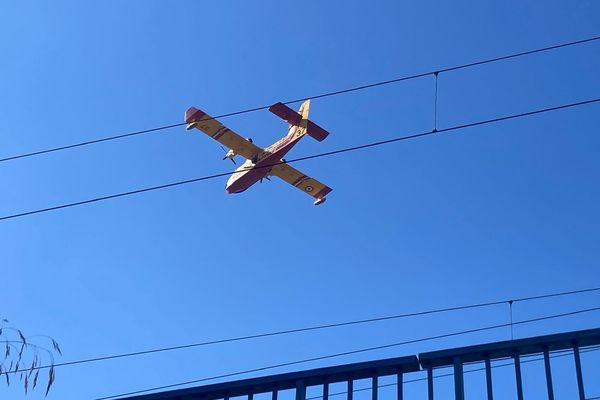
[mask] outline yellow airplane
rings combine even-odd
[[[234,157],[239,154],[247,159],[230,177],[225,187],[227,193],[241,193],[257,182],[267,179],[271,176],[276,176],[315,198],[314,205],[319,205],[326,201],[326,195],[333,190],[315,179],[308,176],[285,163],[284,156],[307,134],[318,141],[322,141],[329,135],[327,131],[308,119],[310,100],[306,100],[301,106],[298,113],[282,103],[277,103],[268,108],[271,112],[289,123],[288,134],[284,137],[270,146],[264,149],[254,144],[251,138],[244,138],[223,125],[218,121],[197,108],[191,107],[185,113],[186,130],[198,129],[228,148],[224,159],[229,158],[235,164]]]

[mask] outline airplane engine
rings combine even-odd
[[[234,157],[237,155],[234,150],[231,149],[227,150],[224,147],[220,146],[222,150],[226,152],[225,156],[222,159],[222,160],[229,159],[235,164],[236,164]]]

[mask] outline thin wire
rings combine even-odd
[[[109,137],[101,138],[78,143],[47,149],[11,156],[0,159],[0,162],[4,162],[18,159],[40,155],[74,148],[109,141],[154,132],[173,128],[185,125],[185,123],[178,123],[176,124],[166,125],[158,127],[121,134]]]
[[[54,368],[130,357],[191,348],[264,338],[313,331],[385,321],[420,316],[470,309],[488,307],[503,304],[508,300],[500,300],[489,302],[427,310],[416,312],[400,314],[357,320],[298,328],[222,339],[175,346],[158,348],[133,352],[70,361],[36,367],[40,369],[49,368],[53,366]],[[587,293],[600,291],[600,287],[589,288],[559,292],[541,295],[523,297],[511,300],[515,302],[522,302]],[[28,369],[14,371],[15,373],[28,371]]]
[[[437,132],[437,118],[438,98],[438,82],[439,72],[436,71],[434,74],[435,80],[435,86],[434,107],[434,125],[433,132]]]
[[[224,378],[289,366],[339,357],[395,347],[439,339],[496,329],[507,327],[508,323],[495,325],[477,328],[456,332],[388,344],[321,356],[256,368],[214,376],[161,386],[98,398],[95,400],[106,400],[115,398],[181,386],[218,379]],[[531,323],[546,320],[590,312],[599,311],[600,307],[583,309],[561,314],[557,314],[525,320],[515,322],[514,325]]]
[[[449,132],[477,126],[491,124],[503,121],[520,118],[543,113],[557,111],[563,109],[585,105],[599,102],[600,98],[597,98],[575,103],[566,104],[559,106],[536,110],[528,112],[501,117],[445,128],[440,129],[436,132],[428,131],[391,139],[371,143],[342,149],[294,159],[286,161],[289,163],[333,155],[382,145],[433,135],[437,133]]]
[[[1,159],[0,162],[8,161],[28,157],[74,148],[108,141],[130,137],[173,128],[187,125],[187,122],[183,122],[138,131],[92,140],[64,146],[17,155],[15,156],[11,156]],[[257,111],[266,109],[270,106],[262,106],[218,115],[213,117],[204,117],[196,121],[199,122],[213,118],[216,119],[223,118]]]
[[[365,149],[426,136],[439,133],[448,132],[519,118],[595,103],[600,102],[600,98],[583,101],[516,114],[449,127],[441,129],[436,132],[428,131],[381,141],[360,145],[293,159],[256,167],[251,167],[247,170],[270,168],[280,164],[297,162],[312,159]],[[243,170],[216,174],[144,188],[70,203],[29,211],[4,216],[0,217],[0,221],[22,217],[97,202],[147,192],[193,183],[230,175],[235,172],[245,171]]]
[[[509,307],[510,323],[510,330],[511,340],[514,340],[513,321],[513,302],[514,301],[510,300],[508,302]]]
[[[558,49],[582,44],[600,40],[600,36],[596,36],[588,38],[531,50],[460,65],[455,66],[433,71],[426,72],[374,83],[336,91],[329,92],[287,101],[283,103],[288,105],[310,99],[315,99],[339,95],[414,79],[420,78],[438,72],[446,72],[453,71],[524,56]],[[1,158],[0,162],[4,162],[29,157],[100,143],[149,133],[173,128],[185,125],[187,123],[176,123],[148,129],[136,131],[82,142],[68,145]],[[214,118],[223,118],[268,109],[271,105],[266,105],[214,116]]]

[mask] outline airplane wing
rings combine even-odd
[[[236,153],[248,159],[253,159],[264,150],[257,146],[247,139],[243,137],[224,126],[217,120],[200,110],[190,107],[185,114],[185,120],[188,125],[186,129],[196,128],[202,131],[209,136],[222,144]]]
[[[315,179],[308,176],[296,169],[284,163],[285,164],[278,164],[273,167],[271,171],[271,175],[276,176],[315,198],[315,205],[320,204],[326,200],[325,196],[333,190]]]
[[[307,100],[302,104],[300,112],[297,112],[280,102],[276,103],[269,107],[269,111],[276,115],[282,119],[287,121],[289,124],[306,128],[308,135],[319,141],[323,141],[329,134],[329,132],[310,120],[307,119],[310,105],[310,100]]]

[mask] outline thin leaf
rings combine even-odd
[[[52,340],[53,346],[56,351],[61,355],[62,355],[61,349],[60,348],[58,342],[56,342],[53,338]]]
[[[36,374],[34,376],[33,384],[32,389],[36,389],[35,388],[37,384],[38,377],[39,375],[40,369],[37,369]]]
[[[29,380],[28,382],[28,378],[26,375],[24,385],[25,394],[27,394],[28,390]]]
[[[33,360],[30,368],[28,374],[29,378],[31,376],[34,370],[35,366],[35,361],[36,363],[35,357],[34,360]]]
[[[13,361],[12,359],[8,370],[9,373],[12,369],[13,363]]]
[[[20,330],[17,330],[18,333],[22,342],[24,343],[22,344],[26,344],[26,339],[25,337]]]
[[[5,358],[6,359],[10,354],[10,347],[8,343],[6,343]]]
[[[25,344],[22,344],[18,354],[17,361],[17,365],[15,369],[16,370],[20,369],[18,367],[22,359],[23,352],[25,347]]]
[[[10,382],[9,375],[6,371],[5,374],[5,375],[7,386],[10,386]]]
[[[48,393],[54,381],[54,366],[51,366],[49,372],[48,384],[46,390],[45,396],[47,396]]]

